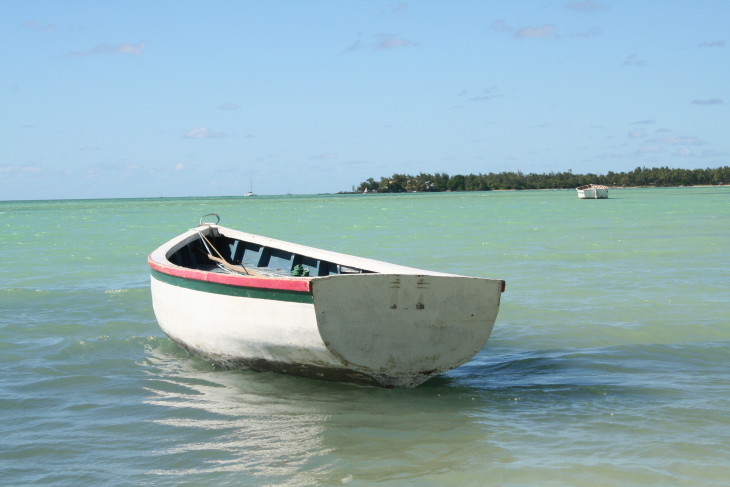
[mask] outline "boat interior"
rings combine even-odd
[[[204,236],[199,232],[199,236],[167,257],[171,263],[182,267],[211,272],[254,274],[266,277],[313,277],[340,274],[359,274],[372,272],[366,270],[317,259],[276,248],[272,248],[228,237],[214,232]]]

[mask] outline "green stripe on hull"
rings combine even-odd
[[[155,270],[151,270],[152,277],[162,282],[172,285],[198,291],[222,295],[260,299],[312,304],[313,302],[313,297],[311,293],[287,290],[279,290],[234,286],[218,283],[189,279],[165,274]]]

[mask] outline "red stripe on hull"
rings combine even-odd
[[[153,260],[150,255],[148,259],[148,263],[151,268],[159,272],[173,276],[200,281],[212,282],[240,287],[307,292],[311,292],[311,279],[304,278],[296,279],[264,278],[233,274],[222,274],[190,269],[162,264]]]

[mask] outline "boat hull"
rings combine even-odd
[[[342,254],[327,253],[327,257],[345,263],[367,264],[392,272],[372,272],[357,274],[338,274],[307,278],[258,278],[188,269],[170,263],[166,258],[192,239],[188,234],[163,246],[149,256],[153,308],[161,329],[175,342],[187,350],[219,366],[228,368],[249,367],[258,370],[270,370],[328,380],[376,384],[385,387],[415,387],[432,377],[465,363],[485,345],[492,331],[504,285],[503,281],[434,273],[375,261],[369,262]]]
[[[153,308],[160,327],[170,339],[193,354],[223,368],[251,368],[257,370],[269,370],[332,380],[349,380],[355,382],[375,382],[370,378],[343,368],[341,363],[325,346],[318,332],[313,303],[305,295],[293,300],[289,295],[282,296],[272,293],[265,297],[249,297],[234,294],[235,289],[203,284],[194,280],[176,279],[164,274],[153,272],[151,282]]]

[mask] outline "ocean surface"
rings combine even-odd
[[[727,486],[730,481],[730,187],[610,190],[608,200],[579,200],[574,190],[509,192],[42,201],[0,202],[0,484],[11,486],[345,486]],[[217,369],[179,349],[158,329],[150,302],[147,256],[158,245],[194,226],[208,212],[220,213],[223,225],[281,239],[417,267],[506,280],[507,286],[491,340],[473,360],[412,390],[392,390],[319,381],[267,372]]]

